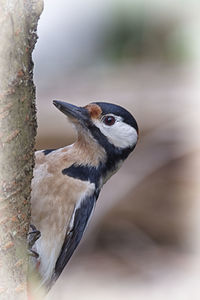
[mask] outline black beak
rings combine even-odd
[[[90,121],[90,118],[89,113],[87,109],[83,107],[79,107],[66,102],[61,101],[53,100],[53,103],[57,108],[71,119],[73,120],[74,119],[78,121],[83,125],[87,125]]]

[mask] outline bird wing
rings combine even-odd
[[[72,218],[73,223],[70,230],[66,233],[66,235],[65,239],[55,266],[54,272],[51,280],[50,285],[59,277],[65,266],[68,262],[79,243],[83,235],[85,229],[98,197],[98,193],[96,191],[93,195],[89,196],[82,200],[79,206],[75,208]]]

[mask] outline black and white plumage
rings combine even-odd
[[[48,287],[50,287],[60,275],[79,243],[81,239],[96,202],[100,191],[103,185],[120,167],[123,162],[134,149],[138,138],[138,127],[136,122],[132,115],[126,110],[120,106],[109,103],[101,102],[92,103],[84,107],[78,107],[71,104],[59,101],[54,101],[54,105],[68,117],[75,127],[77,131],[77,139],[74,144],[58,149],[44,150],[36,152],[36,161],[32,183],[32,193],[31,197],[32,213],[32,222],[40,232],[41,236],[35,243],[33,250],[38,253],[37,264],[39,272],[42,278],[42,283]]]

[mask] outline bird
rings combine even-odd
[[[54,100],[53,104],[65,115],[75,128],[77,135],[76,141],[71,145],[56,149],[40,150],[35,152],[35,165],[33,173],[31,199],[31,222],[34,228],[33,232],[37,232],[37,237],[32,246],[32,250],[35,255],[35,264],[40,275],[42,284],[49,290],[58,278],[68,262],[78,245],[82,237],[91,216],[93,212],[100,192],[103,186],[112,175],[118,171],[122,164],[135,147],[138,139],[138,125],[131,113],[121,106],[112,103],[104,102],[93,102],[82,107],[59,100]]]

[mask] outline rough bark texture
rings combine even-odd
[[[36,30],[38,20],[42,10],[42,0],[0,0],[0,111],[0,299],[26,299],[27,273],[26,238],[29,226],[30,212],[30,185],[32,177],[32,170],[34,163],[34,141],[36,133],[35,90],[32,77],[33,73],[32,52],[37,39]]]

